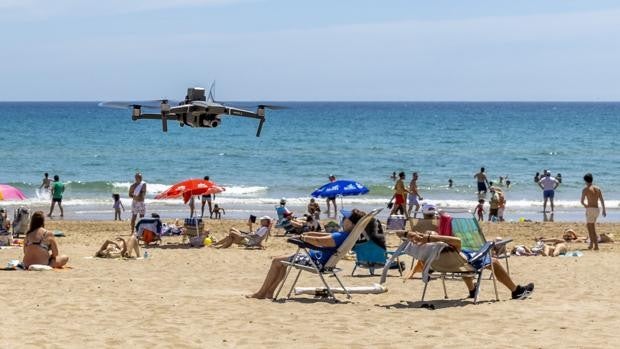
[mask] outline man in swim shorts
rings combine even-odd
[[[405,174],[403,171],[398,174],[398,179],[395,184],[394,189],[394,196],[393,194],[394,205],[390,214],[392,215],[398,212],[401,214],[405,214],[405,209],[406,195],[410,191],[406,189],[404,184]]]
[[[145,201],[146,189],[146,183],[142,181],[142,174],[138,172],[135,175],[135,182],[130,186],[128,196],[132,198],[132,209],[131,230],[132,234],[134,233],[136,220],[138,214],[142,219],[145,215],[146,209],[144,199]]]
[[[418,176],[418,172],[412,172],[412,180],[410,181],[409,188],[408,201],[409,199],[408,208],[408,215],[411,216],[411,212],[414,206],[415,206],[414,216],[412,217],[416,218],[416,215],[420,207],[419,200],[424,200],[419,194],[417,184]]]
[[[487,187],[489,184],[486,176],[484,172],[485,172],[485,168],[481,166],[480,172],[474,175],[474,177],[477,181],[477,186],[478,194],[484,193],[486,195],[487,191]]]
[[[550,171],[545,170],[543,178],[537,183],[543,191],[543,196],[544,200],[543,205],[543,211],[546,212],[547,201],[549,200],[552,213],[554,210],[554,195],[555,189],[559,186],[559,182],[553,177],[551,177]]]
[[[201,217],[205,216],[204,215],[205,204],[209,204],[208,205],[210,216],[210,218],[213,218],[213,213],[212,200],[214,199],[215,195],[211,194],[207,194],[209,195],[202,195],[201,200]],[[205,175],[204,180],[210,181],[210,177]]]
[[[586,173],[583,178],[586,184],[585,188],[582,190],[581,203],[586,208],[586,224],[589,235],[590,241],[588,249],[598,250],[598,237],[595,230],[595,224],[600,212],[598,205],[599,200],[601,203],[603,217],[606,217],[606,212],[603,195],[601,189],[597,186],[593,185],[593,177],[591,173]]]

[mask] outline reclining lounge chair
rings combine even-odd
[[[276,301],[290,273],[291,269],[297,269],[298,272],[286,298],[289,299],[298,281],[302,271],[306,271],[318,275],[321,281],[326,288],[328,297],[332,300],[337,301],[333,291],[325,279],[324,274],[333,275],[346,294],[349,299],[352,297],[336,273],[341,270],[336,268],[336,264],[351,250],[369,222],[382,210],[378,209],[371,212],[359,220],[353,229],[348,235],[345,241],[339,246],[337,250],[324,265],[320,268],[316,265],[310,256],[309,251],[311,249],[320,250],[320,248],[307,244],[300,240],[291,238],[288,241],[298,246],[297,253],[305,253],[311,261],[311,266],[285,261],[281,263],[287,265],[287,269],[285,277],[280,286],[273,300]]]

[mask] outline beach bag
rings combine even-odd
[[[205,236],[201,235],[199,235],[191,238],[190,239],[190,246],[201,248],[199,247],[204,247],[204,244]]]

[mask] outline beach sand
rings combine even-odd
[[[339,298],[345,302],[334,304],[304,295],[285,302],[247,299],[243,296],[257,290],[269,267],[272,256],[292,253],[295,249],[282,238],[270,237],[267,250],[246,250],[242,248],[219,250],[211,248],[189,249],[179,245],[176,237],[165,238],[163,247],[149,248],[150,257],[143,260],[109,260],[84,258],[93,255],[103,241],[128,232],[128,223],[59,221],[49,221],[46,228],[62,230],[67,236],[58,239],[61,253],[70,255],[69,268],[46,272],[5,271],[1,273],[0,292],[3,326],[0,332],[0,348],[31,347],[262,347],[364,348],[480,346],[499,347],[581,348],[614,346],[620,315],[616,292],[620,287],[620,279],[616,274],[620,260],[620,253],[614,244],[601,245],[600,252],[584,251],[584,257],[515,257],[510,260],[511,274],[516,282],[535,282],[536,288],[531,298],[520,301],[510,300],[510,292],[499,284],[500,302],[494,302],[492,281],[484,280],[478,306],[463,298],[468,292],[461,281],[447,282],[449,299],[444,301],[441,284],[438,280],[429,285],[427,301],[433,300],[436,310],[419,308],[423,283],[417,279],[404,282],[394,270],[387,282],[388,292],[377,295],[356,295],[348,302],[343,294]],[[574,228],[579,235],[585,235],[585,225],[581,223],[484,223],[487,238],[512,237],[518,242],[530,245],[534,236],[559,237],[566,228]],[[370,285],[378,281],[378,277],[350,277],[353,261],[342,261],[342,278],[346,285]],[[242,221],[208,221],[208,227],[221,238],[231,226],[245,227]],[[21,249],[2,249],[0,253],[0,262],[22,258]],[[299,286],[321,286],[316,275],[306,274],[300,279]],[[600,224],[597,232],[617,233],[620,224]],[[586,249],[585,244],[572,244],[572,249]],[[399,242],[392,236],[389,243],[395,245]],[[404,257],[408,267],[411,258]]]

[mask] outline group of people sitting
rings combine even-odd
[[[272,299],[277,288],[285,278],[287,266],[281,262],[287,261],[299,264],[323,266],[344,242],[349,234],[366,213],[355,209],[351,211],[342,211],[344,217],[341,230],[329,233],[311,232],[302,233],[298,238],[305,243],[314,246],[314,249],[310,249],[308,255],[304,254],[282,255],[272,259],[271,265],[260,289],[247,297],[259,299]],[[497,280],[509,289],[513,299],[522,299],[528,297],[534,291],[534,284],[518,285],[512,280],[507,272],[497,259],[493,258],[487,262],[486,267],[492,269]],[[403,236],[413,243],[419,245],[436,242],[443,242],[461,252],[461,240],[457,237],[432,234],[422,234],[418,232],[408,232]],[[474,296],[475,286],[473,279],[463,277],[464,281],[468,289],[470,298]],[[465,259],[469,256],[464,254]]]

